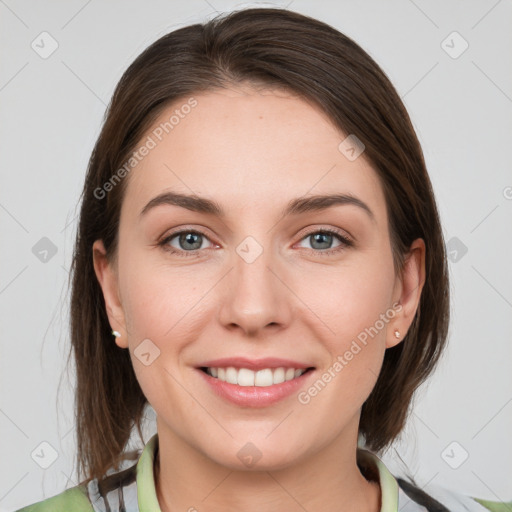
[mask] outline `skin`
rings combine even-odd
[[[122,334],[115,342],[130,351],[134,368],[144,394],[156,412],[160,449],[155,466],[157,495],[163,512],[180,510],[221,511],[380,511],[380,485],[366,480],[355,462],[360,410],[375,384],[386,349],[400,343],[414,319],[424,281],[425,244],[420,238],[411,245],[403,275],[394,272],[384,194],[376,173],[362,155],[351,162],[337,149],[344,137],[321,110],[292,94],[276,90],[258,90],[247,85],[195,94],[198,104],[130,173],[121,212],[117,262],[108,263],[101,239],[94,242],[93,255],[96,274],[101,285],[111,326]],[[371,326],[398,301],[402,307],[351,361],[306,405],[299,403],[295,394],[271,406],[258,409],[235,406],[214,394],[194,368],[204,360],[232,356],[288,358],[305,362],[317,368],[302,389],[307,390],[364,329]],[[290,199],[308,195],[342,192],[357,196],[373,210],[374,222],[359,206],[345,205],[283,218],[279,214]],[[224,219],[171,205],[159,205],[139,220],[139,213],[148,201],[166,189],[214,199],[228,212]],[[206,234],[195,256],[179,257],[156,245],[177,228],[193,228]],[[250,235],[264,248],[262,254],[249,265],[235,250]],[[354,246],[346,247],[335,237],[320,246],[311,235],[321,229],[336,228],[354,240]],[[161,352],[147,367],[132,352],[147,337]],[[249,469],[236,454],[249,441],[263,454],[260,460]],[[166,108],[154,126],[166,120],[185,100]],[[182,253],[192,250],[177,237],[167,243]],[[342,250],[327,256],[324,247]]]

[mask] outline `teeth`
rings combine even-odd
[[[273,369],[269,368],[257,371],[253,371],[249,369],[243,368],[238,369],[233,367],[219,368],[210,367],[206,370],[208,374],[221,380],[232,384],[236,384],[242,386],[254,386],[265,387],[285,382],[298,377],[303,374],[306,370],[302,369],[287,368],[281,367]]]
[[[242,386],[254,386],[255,384],[255,372],[244,368],[242,368],[237,372],[238,374],[236,377],[236,381],[232,383],[240,384],[238,385]]]

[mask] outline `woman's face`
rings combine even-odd
[[[157,414],[159,435],[170,434],[217,463],[233,468],[244,468],[257,459],[258,468],[280,468],[306,457],[342,437],[356,442],[361,407],[375,385],[386,348],[401,342],[413,318],[423,283],[423,245],[408,262],[404,281],[394,274],[384,194],[376,174],[363,157],[350,150],[350,140],[338,148],[347,135],[339,132],[319,109],[288,93],[239,87],[197,94],[167,108],[139,143],[149,148],[130,172],[120,217],[118,259],[115,269],[105,262],[101,240],[95,243],[95,266],[102,286],[112,327],[122,333],[117,345],[129,348],[135,372],[145,395]],[[319,196],[335,195],[357,198],[358,202],[310,201]],[[172,196],[146,205],[165,192],[193,197],[173,205]],[[313,368],[297,378],[292,369]],[[212,365],[217,379],[200,369]],[[222,382],[221,378],[239,379],[240,384]],[[401,331],[400,339],[394,338],[395,327]]]

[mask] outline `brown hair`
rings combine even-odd
[[[378,174],[385,193],[395,271],[402,272],[405,254],[416,237],[424,239],[426,246],[426,279],[416,316],[403,342],[386,350],[382,368],[376,384],[362,408],[359,430],[368,449],[379,452],[389,445],[403,429],[415,390],[430,375],[439,359],[447,337],[449,317],[449,285],[444,241],[434,195],[421,148],[407,112],[394,87],[374,60],[351,39],[323,22],[283,9],[257,8],[237,11],[206,22],[181,28],[160,38],[139,55],[122,76],[108,108],[102,129],[91,156],[81,198],[82,202],[71,272],[71,343],[76,365],[77,383],[75,402],[78,450],[78,475],[85,474],[87,480],[104,475],[109,468],[118,468],[132,431],[136,426],[142,440],[141,426],[146,400],[135,376],[128,351],[119,348],[113,340],[101,288],[95,275],[92,256],[92,245],[98,238],[103,240],[110,261],[115,261],[121,204],[127,180],[123,179],[102,198],[96,192],[121,168],[158,115],[171,103],[200,92],[244,82],[288,89],[319,106],[345,134],[355,134],[365,145],[364,157],[370,162]]]

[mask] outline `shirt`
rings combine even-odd
[[[93,479],[87,484],[78,485],[54,496],[20,509],[15,512],[161,512],[156,493],[153,470],[155,457],[158,452],[158,434],[155,434],[146,444],[136,464],[122,471],[105,476],[101,480]],[[365,473],[372,473],[378,480],[381,491],[381,512],[430,512],[424,505],[421,491],[400,478],[396,479],[378,457],[370,451],[357,447],[358,466],[363,467]],[[493,512],[511,512],[512,502],[505,503],[483,500],[456,493],[444,488],[430,486],[429,495],[445,507],[446,511]],[[196,507],[191,506],[189,510],[202,510],[199,502]],[[438,506],[433,510],[438,511],[444,510]]]

